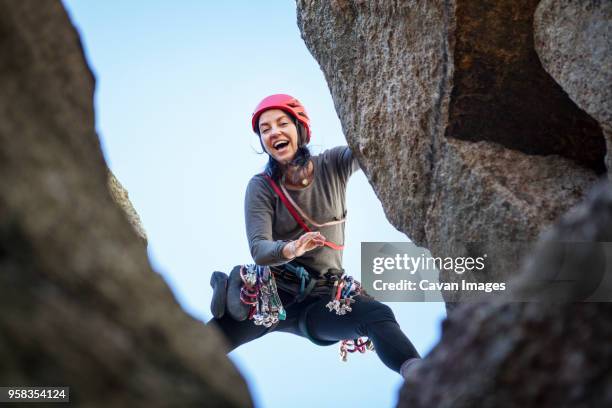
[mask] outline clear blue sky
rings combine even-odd
[[[162,274],[187,312],[204,322],[210,320],[210,275],[213,270],[229,271],[233,265],[252,262],[245,235],[243,215],[244,190],[251,176],[262,169],[267,160],[249,126],[252,110],[262,97],[274,93],[289,93],[299,98],[309,111],[313,125],[312,151],[317,152],[346,143],[324,76],[302,40],[297,26],[294,1],[115,1],[67,0],[63,1],[81,35],[91,69],[96,77],[96,124],[108,165],[126,187],[149,235],[149,254],[153,268]],[[374,353],[350,356],[348,364],[339,361],[337,346],[318,347],[297,336],[277,332],[238,348],[228,355],[246,377],[257,407],[310,407],[315,406],[394,407],[402,378],[384,366]],[[347,197],[348,217],[344,267],[351,275],[360,276],[360,241],[407,241],[407,237],[390,226],[374,193],[362,172],[357,172],[350,180]],[[437,342],[444,307],[443,303],[389,303],[402,328],[423,355]],[[347,383],[353,384],[351,392],[332,389]]]

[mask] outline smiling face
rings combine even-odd
[[[263,112],[259,119],[259,128],[262,144],[267,153],[280,163],[285,164],[289,163],[294,157],[298,148],[298,134],[297,129],[293,121],[287,113],[279,109],[270,109]]]

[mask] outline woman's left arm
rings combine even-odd
[[[338,167],[338,171],[344,182],[348,181],[348,178],[356,171],[360,169],[359,163],[348,146],[339,146],[330,150],[330,155],[335,161]]]

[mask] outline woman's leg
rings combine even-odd
[[[292,303],[295,295],[287,292],[279,288],[278,293],[283,305],[292,305],[286,311],[287,315],[286,320],[280,322],[268,328],[262,325],[255,325],[253,321],[248,319],[241,321],[234,320],[227,312],[220,318],[213,318],[206,324],[218,329],[223,333],[230,345],[230,351],[241,345],[260,337],[270,332],[276,331],[279,327],[287,331],[292,332],[297,334],[297,320],[296,316],[299,315],[299,306]]]
[[[252,320],[247,319],[243,321],[236,321],[226,313],[220,318],[213,318],[206,324],[209,326],[215,327],[223,333],[229,343],[231,351],[239,346],[262,336],[274,328],[267,328],[262,325],[255,325]]]
[[[329,299],[323,298],[313,303],[309,309],[306,317],[308,330],[311,336],[321,340],[335,340],[352,339],[362,336],[368,336],[374,344],[378,356],[385,365],[398,373],[403,362],[411,358],[420,357],[413,345],[400,328],[391,309],[387,305],[368,297],[359,295],[354,297],[355,301],[351,306],[353,310],[344,315],[337,315],[334,310],[330,312],[326,305]]]

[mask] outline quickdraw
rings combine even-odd
[[[340,316],[352,311],[351,304],[355,302],[354,297],[362,293],[362,288],[360,282],[356,280],[351,276],[343,274],[334,283],[331,300],[327,303],[326,307],[331,311],[335,311]],[[365,337],[351,340],[346,339],[341,342],[339,351],[341,361],[346,362],[348,358],[348,353],[359,352],[363,354],[368,350],[374,351],[373,341]]]
[[[332,297],[326,306],[330,311],[334,311],[339,315],[343,315],[353,310],[350,305],[356,301],[352,298],[361,293],[361,284],[351,276],[343,274],[339,279],[335,280],[332,292]]]
[[[359,351],[360,353],[364,353],[368,350],[374,350],[374,345],[370,339],[364,340],[361,338],[350,340],[342,340],[340,347],[340,355],[341,361],[346,362],[348,357],[348,353],[353,353]]]
[[[277,291],[275,280],[269,268],[264,266],[254,265],[241,266],[240,275],[244,284],[241,289],[240,300],[244,303],[251,306],[248,318],[253,320],[254,324],[269,327],[286,318],[286,312]]]

